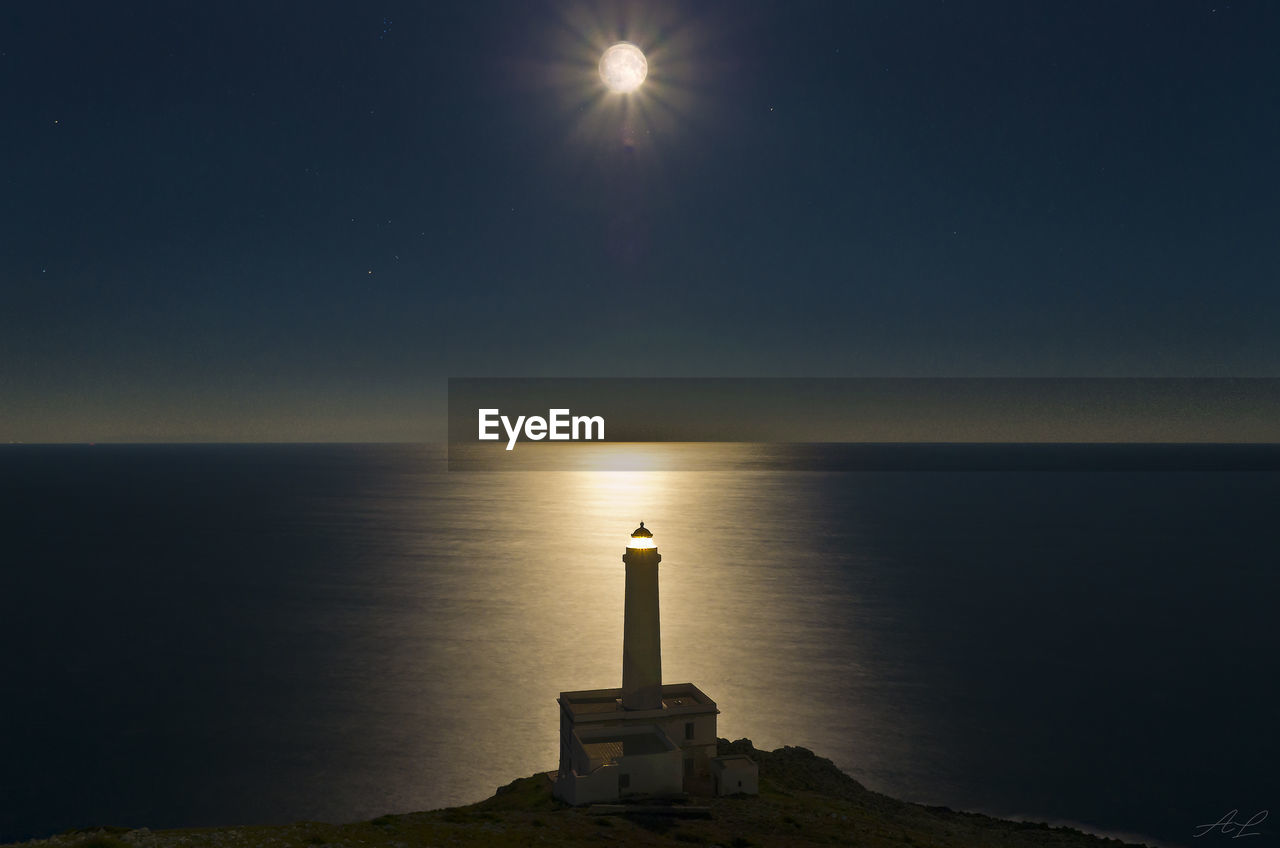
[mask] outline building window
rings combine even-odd
[[[694,722],[686,722],[685,727],[685,740],[692,740],[694,737]]]
[[[629,788],[630,784],[630,774],[619,774],[618,783],[619,790]]]
[[[686,777],[691,777],[694,773],[694,760],[691,758],[684,760],[684,773]]]

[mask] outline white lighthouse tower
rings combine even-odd
[[[658,566],[661,560],[651,533],[641,521],[639,528],[633,532],[623,557],[626,577],[625,592],[622,705],[625,710],[659,710],[662,705],[660,623],[658,587]]]
[[[756,793],[756,764],[745,757],[716,757],[717,705],[692,683],[662,684],[658,568],[661,558],[652,534],[642,523],[631,535],[622,558],[625,565],[625,592],[622,688],[560,692],[560,763],[554,782],[554,796],[573,805],[614,800],[628,796],[649,795]]]

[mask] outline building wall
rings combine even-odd
[[[682,792],[681,757],[679,750],[664,753],[622,758],[616,763],[619,775],[626,774],[630,779],[630,787],[616,790],[618,798],[634,794],[672,795]],[[615,789],[618,782],[615,778]]]
[[[571,746],[572,730],[572,721],[567,711],[562,707],[560,711],[560,741],[558,775],[564,775],[572,771],[572,750]]]
[[[677,749],[658,753],[626,756],[586,773],[572,771],[559,773],[554,785],[554,796],[574,805],[612,801],[632,795],[674,795],[682,792],[682,754]]]
[[[758,764],[736,759],[722,760],[719,768],[713,769],[715,773],[715,794],[720,795],[747,794],[754,795],[758,794]]]
[[[656,722],[680,748],[682,759],[692,761],[691,767],[682,763],[685,791],[695,794],[710,794],[712,790],[710,759],[716,756],[716,713],[674,715]],[[691,739],[688,735],[688,724],[693,724]]]

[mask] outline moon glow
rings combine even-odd
[[[636,90],[645,80],[648,69],[647,60],[643,52],[633,44],[626,42],[619,42],[606,49],[599,62],[599,73],[603,82],[612,92],[626,93]]]

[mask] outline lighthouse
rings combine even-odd
[[[658,566],[661,560],[651,533],[641,521],[639,527],[632,534],[622,559],[625,565],[625,590],[622,707],[627,710],[646,710],[661,709],[662,703],[660,624],[658,585]]]
[[[622,559],[625,567],[622,688],[562,691],[558,700],[560,719],[560,763],[552,784],[555,797],[574,805],[625,799],[629,797],[756,793],[756,764],[745,757],[717,757],[717,704],[692,683],[662,683],[659,601],[659,564],[661,560],[652,532],[641,523],[628,539]]]

